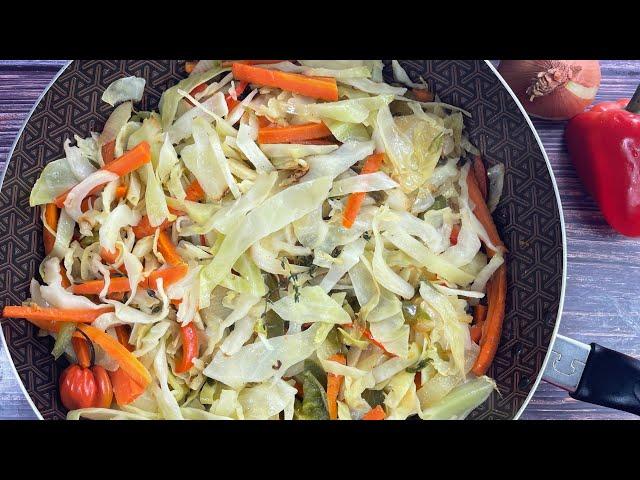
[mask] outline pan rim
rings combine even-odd
[[[484,60],[487,65],[502,84],[505,89],[509,93],[520,110],[528,125],[541,151],[547,167],[553,187],[556,198],[560,219],[563,254],[562,263],[562,279],[560,293],[559,304],[554,327],[549,343],[547,351],[536,379],[523,403],[513,418],[514,421],[519,419],[530,402],[538,387],[541,381],[548,362],[551,357],[552,347],[558,334],[561,321],[564,304],[567,274],[567,245],[566,230],[562,205],[559,191],[555,176],[545,149],[535,127],[520,101],[507,83],[497,70],[490,60]]]
[[[562,279],[560,293],[559,304],[554,327],[549,343],[547,351],[536,379],[523,403],[512,419],[518,420],[530,402],[542,379],[546,367],[551,355],[552,346],[558,333],[561,321],[565,298],[567,274],[567,245],[566,230],[562,204],[558,187],[552,167],[543,144],[529,116],[513,91],[493,65],[490,60],[483,60],[513,99],[518,107],[534,137],[541,151],[549,173],[556,199],[560,219],[563,255],[562,256]],[[7,161],[2,172],[0,172],[0,189],[2,188],[8,164],[13,156],[16,146],[22,135],[36,108],[54,84],[73,62],[73,60],[67,60],[40,95],[29,112],[17,134],[7,157]],[[20,389],[38,420],[44,420],[43,416],[33,402],[17,371],[2,329],[0,329],[0,340],[9,360],[11,372],[18,381]]]
[[[65,64],[52,79],[43,91],[34,104],[24,121],[16,136],[12,146],[7,156],[7,160],[3,170],[0,174],[0,190],[2,188],[8,165],[13,155],[18,142],[22,136],[23,132],[31,118],[35,110],[41,102],[44,97],[58,79],[67,69],[74,60],[67,60]],[[29,405],[35,414],[38,420],[44,420],[43,416],[35,405],[30,395],[27,391],[21,378],[17,371],[15,363],[12,357],[2,329],[0,327],[0,338],[2,346],[10,361],[11,372],[18,381],[20,389],[24,395]]]

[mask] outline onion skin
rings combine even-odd
[[[584,111],[586,107],[592,103],[599,87],[601,78],[599,61],[595,60],[502,60],[498,68],[499,72],[518,98],[529,115],[539,118],[551,120],[566,120]]]

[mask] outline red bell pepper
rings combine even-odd
[[[579,114],[569,121],[565,133],[568,150],[577,172],[588,191],[596,201],[607,222],[616,230],[624,235],[633,237],[640,236],[640,86],[631,100],[625,99],[603,102],[595,105],[588,111]]]

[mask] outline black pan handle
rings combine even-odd
[[[547,364],[543,378],[547,381],[569,391],[571,397],[586,402],[604,406],[640,415],[640,360],[607,348],[595,343],[587,345],[569,338],[558,335],[552,348],[551,356]]]

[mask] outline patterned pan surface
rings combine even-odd
[[[472,142],[481,149],[488,164],[504,163],[506,171],[503,197],[494,215],[501,235],[508,248],[508,289],[505,322],[500,346],[489,375],[496,379],[501,395],[494,394],[469,416],[473,419],[511,419],[516,417],[536,383],[552,338],[561,303],[563,283],[563,237],[561,216],[554,184],[541,147],[524,115],[505,86],[484,61],[420,61],[401,62],[413,80],[423,77],[444,102],[459,106],[471,112],[473,117],[465,120]],[[75,134],[85,137],[91,131],[100,131],[111,110],[99,97],[110,82],[123,76],[136,75],[146,79],[145,95],[138,107],[143,110],[155,109],[162,92],[184,77],[184,61],[73,61],[50,87],[28,120],[11,156],[0,193],[0,306],[20,304],[29,294],[29,281],[33,278],[44,255],[39,209],[30,208],[28,202],[30,190],[45,164],[63,156],[63,141]],[[50,337],[37,337],[37,328],[20,319],[2,321],[2,329],[10,355],[21,380],[33,403],[44,419],[61,419],[66,416],[57,393],[57,379],[66,362],[55,362],[50,354],[53,342]]]

